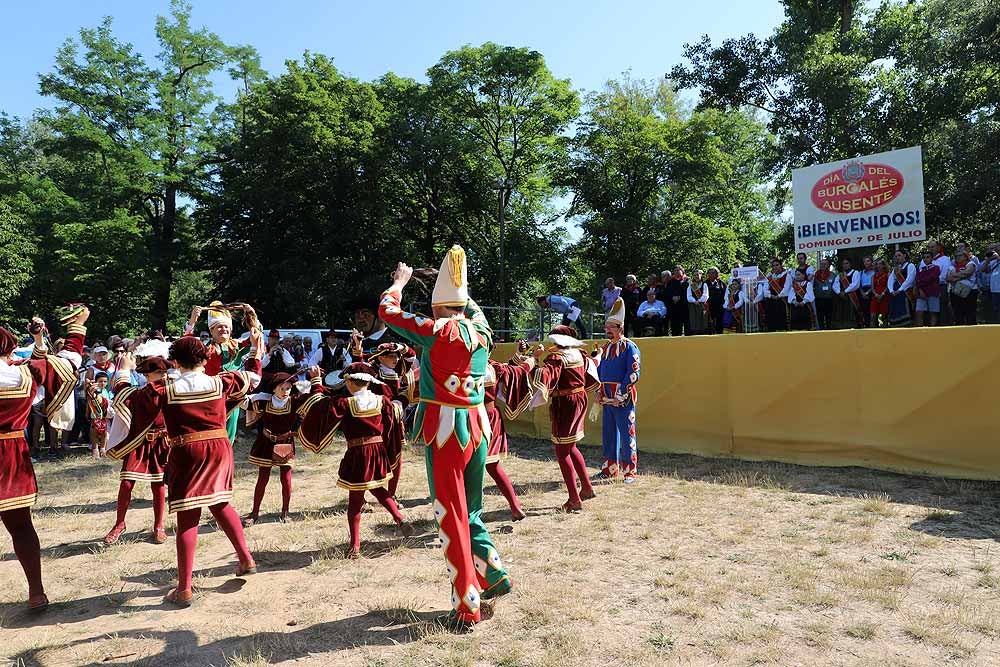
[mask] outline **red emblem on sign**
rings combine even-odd
[[[901,173],[892,166],[880,164],[862,164],[858,162],[851,162],[819,179],[812,188],[811,197],[813,203],[818,209],[838,214],[863,212],[880,207],[896,199],[903,190],[904,181]]]

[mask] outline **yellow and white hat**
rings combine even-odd
[[[216,300],[211,302],[207,317],[209,330],[220,324],[225,324],[232,328],[232,317],[229,311],[224,309],[221,301]]]
[[[467,262],[465,252],[461,246],[454,245],[448,252],[443,261],[432,293],[432,306],[445,306],[463,308],[467,305],[469,299],[468,290]]]

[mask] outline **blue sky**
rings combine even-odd
[[[230,44],[250,44],[258,49],[264,68],[273,74],[283,70],[285,60],[299,58],[305,49],[331,56],[341,72],[370,81],[388,71],[421,79],[446,50],[487,41],[532,48],[542,52],[555,76],[569,78],[577,89],[592,90],[629,69],[634,78],[656,78],[680,60],[682,45],[708,33],[714,40],[753,32],[765,36],[783,19],[779,0],[702,0],[695,2],[672,0],[512,0],[497,2],[443,0],[346,2],[339,0],[194,0],[193,25],[206,25]],[[0,45],[0,110],[25,117],[49,102],[38,94],[37,74],[51,70],[57,48],[83,26],[96,26],[104,15],[113,16],[115,33],[152,59],[157,51],[153,31],[155,16],[168,12],[169,0],[46,0],[42,2],[9,2],[3,11],[7,29]]]

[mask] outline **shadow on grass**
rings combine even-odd
[[[748,461],[733,459],[710,458],[687,454],[643,453],[640,442],[639,461],[640,483],[642,475],[655,475],[685,482],[697,482],[728,486],[848,498],[876,496],[889,502],[925,506],[930,518],[913,523],[910,529],[934,535],[964,539],[1000,539],[1000,483],[903,474],[858,467],[831,467],[798,465],[767,461]],[[547,441],[523,438],[511,438],[511,448],[519,458],[554,462],[551,444]],[[588,460],[595,463],[601,460],[600,448],[581,444],[580,449]],[[935,510],[947,510],[955,514],[949,517],[935,518]]]
[[[87,665],[94,667],[101,665],[127,665],[148,667],[174,665],[240,664],[252,657],[260,656],[267,660],[291,661],[317,654],[351,649],[360,646],[390,646],[408,643],[443,630],[436,622],[443,612],[404,610],[391,610],[387,612],[372,611],[356,616],[319,623],[289,632],[260,632],[241,637],[228,637],[200,645],[197,635],[189,630],[180,629],[165,632],[154,627],[150,627],[116,633],[116,638],[163,642],[163,649],[155,655],[136,660],[133,654],[121,656],[109,655]],[[55,644],[36,648],[8,657],[12,664],[34,667],[42,665],[42,656],[48,652],[91,644],[106,639],[106,635],[96,635],[64,644]]]

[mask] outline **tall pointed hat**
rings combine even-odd
[[[624,327],[625,317],[625,305],[623,300],[620,296],[615,302],[612,308],[606,316],[606,322],[616,323]]]
[[[467,265],[465,252],[462,247],[455,245],[448,251],[441,265],[432,294],[432,306],[445,306],[463,308],[467,305],[469,299],[468,290]]]

